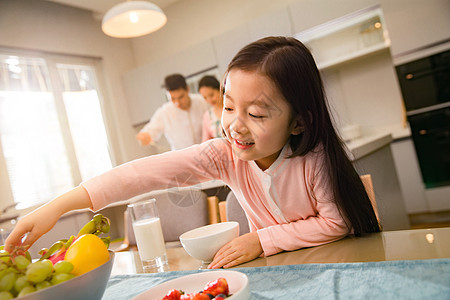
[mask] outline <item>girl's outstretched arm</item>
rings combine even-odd
[[[208,267],[208,268],[212,269],[221,268],[221,267],[226,268],[232,267],[249,261],[254,259],[260,256],[263,252],[257,232],[251,232],[234,239],[230,242],[223,246],[216,254],[213,260]]]
[[[28,248],[38,239],[52,228],[63,214],[72,210],[92,207],[91,201],[89,196],[85,189],[81,186],[79,186],[61,195],[20,219],[13,230],[5,241],[5,250],[12,250],[16,246],[20,246],[22,245]],[[25,239],[22,243],[22,239],[26,235]]]

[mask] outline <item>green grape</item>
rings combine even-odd
[[[51,283],[48,281],[43,281],[41,282],[36,284],[35,286],[37,290],[41,290],[47,288],[51,286]]]
[[[14,272],[8,272],[2,276],[0,280],[0,291],[7,291],[11,290],[14,285],[16,278],[16,273]]]
[[[31,265],[31,261],[26,258],[25,256],[21,255],[14,257],[14,261],[16,266],[19,270],[25,270],[30,263]]]
[[[27,268],[26,272],[26,276],[29,281],[33,283],[37,283],[41,282],[45,280],[52,274],[53,268],[48,265],[48,263],[41,261],[37,261],[37,262],[30,264]]]
[[[0,260],[6,263],[9,263],[11,260],[10,255],[8,251],[2,249],[1,251],[0,249]]]
[[[63,273],[68,273],[72,272],[72,271],[74,267],[72,263],[67,261],[62,260],[58,262],[54,265],[54,270],[56,274]]]
[[[14,284],[14,287],[15,291],[19,292],[25,287],[31,285],[31,284],[27,279],[25,275],[19,275]]]
[[[1,293],[0,291],[0,300],[7,300],[12,299],[14,298],[12,294],[11,293],[6,291],[2,291]]]
[[[36,288],[33,286],[32,285],[24,287],[18,295],[18,297],[21,297],[32,293],[36,291]]]
[[[47,264],[51,271],[52,270],[53,272],[53,263],[48,259],[44,259],[39,262],[41,262]]]
[[[56,285],[63,282],[71,279],[75,277],[73,274],[61,273],[59,274],[55,274],[51,280],[51,284],[54,285]]]
[[[1,260],[0,261],[0,272],[6,270],[8,268],[8,264],[4,262]]]

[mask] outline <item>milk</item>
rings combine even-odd
[[[132,223],[136,239],[139,254],[142,261],[151,260],[164,255],[166,251],[164,241],[162,230],[159,218],[152,218],[148,219],[139,220]]]

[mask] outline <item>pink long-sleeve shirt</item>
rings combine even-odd
[[[263,172],[254,161],[242,161],[234,154],[229,143],[223,139],[214,139],[201,144],[177,151],[173,151],[136,160],[117,167],[104,174],[82,183],[91,198],[93,210],[97,210],[113,202],[127,199],[154,190],[164,189],[176,186],[188,186],[218,178],[228,184],[241,204],[248,218],[251,231],[257,231],[265,256],[281,252],[319,245],[343,238],[350,232],[334,201],[331,187],[323,168],[323,154],[321,150],[313,151],[302,157],[284,158],[292,152],[286,144],[277,160]]]

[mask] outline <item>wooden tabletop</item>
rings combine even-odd
[[[440,258],[450,258],[450,227],[442,228],[407,230],[382,232],[360,237],[351,236],[335,242],[315,247],[307,248],[289,252],[284,252],[267,257],[261,258],[242,264],[236,267],[260,267],[265,266],[322,263],[344,263],[401,260],[416,260]],[[137,250],[130,251],[116,252],[112,275],[144,273]],[[181,246],[167,247],[167,253],[170,271],[187,270],[195,270],[201,267],[201,262],[189,256]]]

